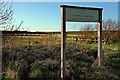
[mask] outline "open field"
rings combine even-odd
[[[6,43],[4,44],[8,47],[7,45],[12,46],[13,43],[14,47],[16,46],[14,45],[20,46],[24,45],[23,46],[30,44],[28,45],[32,44],[30,45],[35,45],[39,43],[45,45],[51,45],[60,44],[61,42],[61,36],[60,32],[30,32],[22,31],[24,32],[18,31],[14,32],[4,31],[3,34],[3,42],[4,40],[3,44]],[[89,44],[93,43],[97,43],[97,32],[95,31],[70,31],[66,33],[66,42],[69,43],[77,43],[75,42],[82,43],[89,43]],[[111,43],[115,42],[114,43],[118,41],[118,31],[113,31],[109,32],[103,32],[102,37],[104,38],[102,39],[103,43]]]
[[[3,73],[3,78],[14,78],[19,80],[31,78],[35,78],[51,80],[59,80],[60,78],[60,48],[60,33],[56,34],[58,33],[47,34],[43,33],[45,34],[34,35],[22,36],[24,35],[8,36],[4,36],[3,39],[3,50],[2,55],[3,53],[3,58],[2,63],[3,63],[2,67]],[[75,33],[67,33],[67,37],[68,36],[66,40],[67,44],[66,49],[66,65],[67,63],[66,70],[66,76],[69,80],[73,79],[77,80],[82,79],[106,79],[110,78],[111,79],[119,79],[120,77],[120,64],[119,66],[120,58],[120,54],[118,48],[118,43],[114,42],[115,43],[103,44],[103,55],[104,63],[103,67],[98,67],[96,63],[92,68],[93,63],[95,62],[96,58],[95,54],[97,53],[97,44],[95,41],[91,42],[90,40],[86,41],[86,40],[81,41],[80,38],[76,43],[76,34],[81,34],[77,32],[78,33],[73,32]],[[92,34],[94,38],[95,35]]]

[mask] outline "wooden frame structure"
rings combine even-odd
[[[91,10],[97,10],[98,12],[98,21],[95,21],[95,22],[98,22],[98,66],[102,66],[103,62],[102,57],[102,12],[103,8],[99,8],[85,7],[72,6],[66,5],[60,5],[61,11],[61,79],[65,79],[65,67],[66,63],[65,65],[66,59],[66,55],[65,51],[66,47],[66,20],[67,22],[66,17],[66,9],[69,8],[76,9]],[[85,21],[87,22],[91,22],[91,21]],[[75,20],[74,22],[76,22]],[[78,22],[80,22],[79,20]],[[93,23],[94,21],[92,21]]]

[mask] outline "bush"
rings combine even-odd
[[[9,72],[15,73],[14,76],[15,74],[14,78],[22,80],[23,79],[35,78],[44,79],[55,80],[60,78],[60,46],[55,45],[53,46],[45,46],[42,45],[38,46],[31,46],[28,50],[28,46],[19,48],[3,48],[3,63],[2,67],[4,75],[3,78],[7,77],[11,78],[13,76],[7,76],[8,74],[8,70],[10,70]],[[94,54],[97,53],[97,49],[91,49],[87,47],[81,46],[76,47],[72,46],[70,46],[66,48],[66,77],[70,79],[74,79],[77,80],[85,78],[91,79],[94,78],[100,78],[104,79],[111,78],[119,78],[120,73],[115,71],[117,71],[118,70],[114,68],[119,68],[118,63],[119,65],[119,55],[117,54],[112,55],[107,57],[105,63],[105,68],[97,67],[91,67],[94,62],[96,59],[94,58]],[[118,57],[116,60],[115,57]],[[110,70],[108,69],[109,67],[110,69]],[[112,61],[112,65],[111,63]],[[111,74],[112,73],[114,74]]]

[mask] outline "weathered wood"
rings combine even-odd
[[[103,65],[102,54],[102,10],[100,10],[99,13],[99,17],[98,30],[98,66],[102,66]]]
[[[2,43],[3,38],[2,40],[3,36],[2,38],[2,31],[0,31],[0,72],[2,72],[2,45],[4,41]],[[2,80],[2,74],[0,74],[0,80]]]
[[[65,66],[66,64],[65,63],[66,59],[65,61],[66,57],[65,51],[66,45],[66,21],[68,21],[64,18],[66,18],[65,14],[66,16],[66,8],[70,7],[71,8],[77,8],[88,9],[99,10],[99,15],[98,13],[99,17],[98,23],[99,21],[98,26],[98,66],[101,66],[103,64],[102,57],[102,10],[104,9],[100,8],[91,8],[83,7],[69,6],[62,5],[60,6],[61,8],[61,79],[65,79]]]
[[[65,8],[63,7],[61,7],[61,79],[65,79],[65,63],[66,59],[65,61],[66,56],[65,52],[66,42],[66,27],[65,14]]]

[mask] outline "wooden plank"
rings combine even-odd
[[[66,27],[65,14],[65,8],[63,7],[61,7],[61,79],[65,79],[65,63],[66,59],[65,61],[66,54],[65,54],[66,40]]]
[[[80,9],[84,9],[97,10],[103,10],[103,8],[100,8],[88,7],[77,6],[65,5],[61,5],[60,7],[73,8]]]

